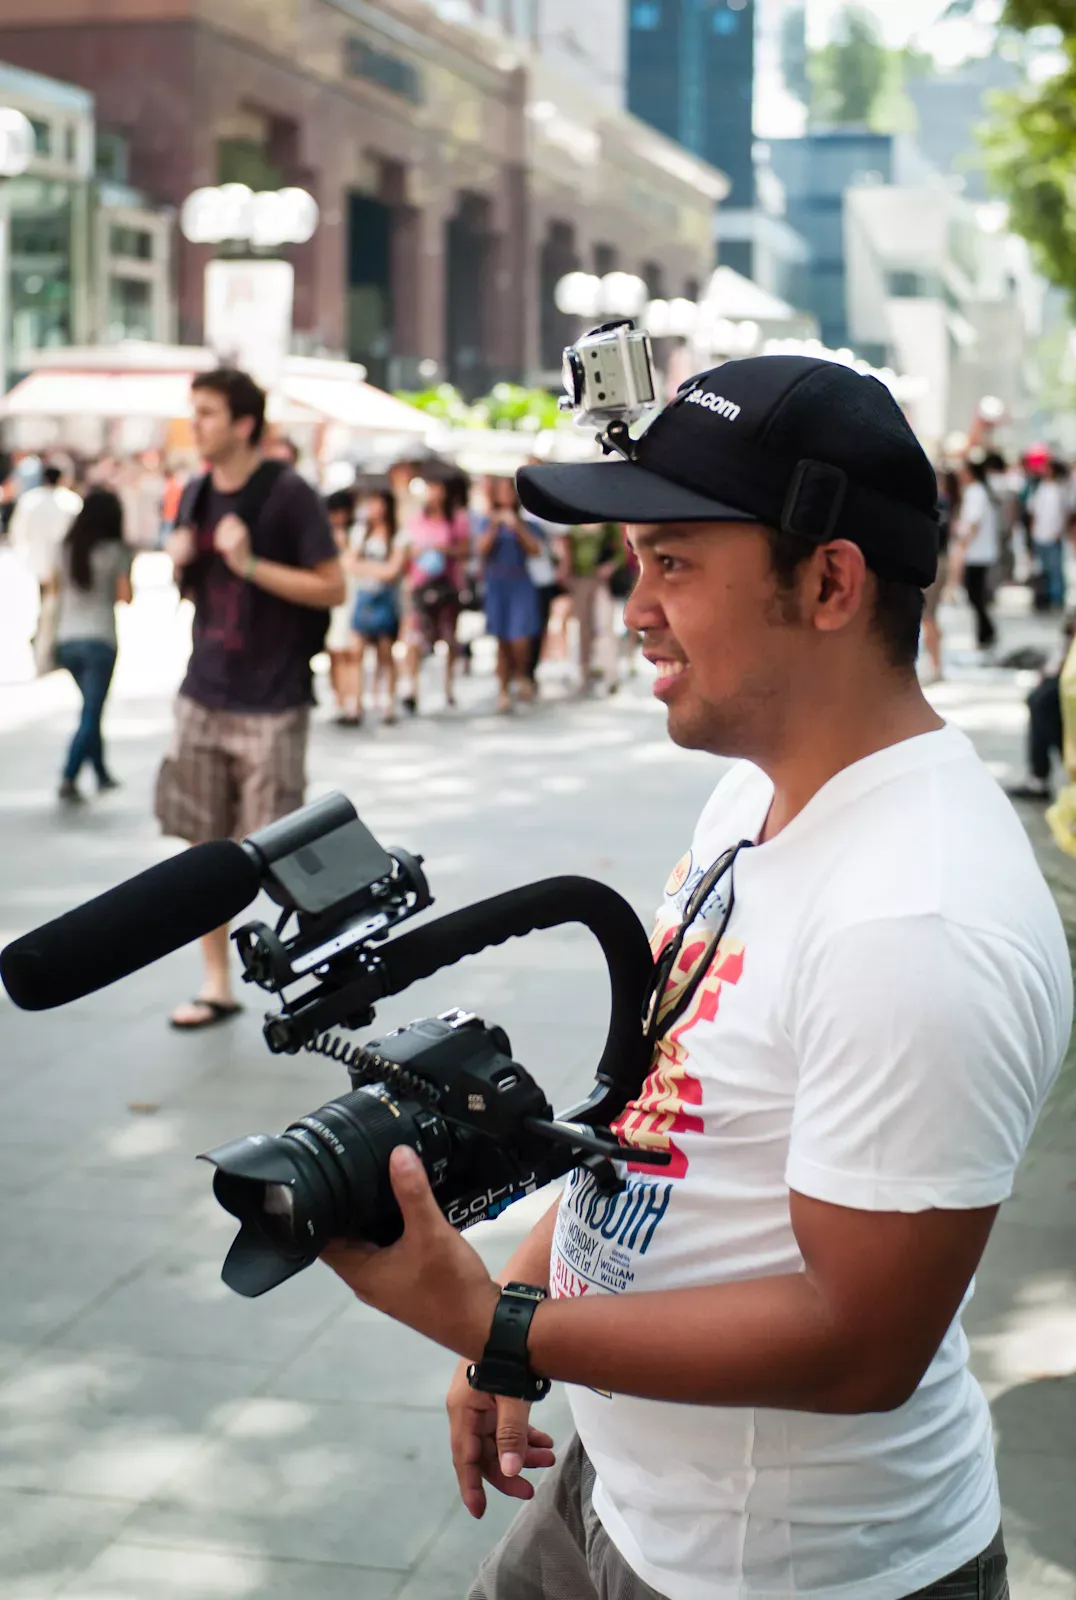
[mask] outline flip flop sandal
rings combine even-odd
[[[204,1008],[208,1015],[193,1021],[178,1021],[173,1018],[168,1019],[170,1027],[177,1031],[194,1031],[214,1026],[232,1017],[242,1011],[243,1007],[238,1003],[223,1003],[197,997],[191,1001],[192,1005]]]

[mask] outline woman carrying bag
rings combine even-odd
[[[382,725],[392,726],[396,721],[396,695],[397,673],[394,649],[400,632],[400,588],[411,555],[406,541],[397,537],[397,517],[395,497],[388,491],[378,491],[369,496],[364,511],[364,530],[359,544],[350,552],[348,570],[356,584],[351,624],[358,646],[357,702],[359,722],[364,716],[365,660],[368,647],[376,653],[375,691],[382,695]]]
[[[99,792],[118,787],[106,764],[101,729],[102,716],[116,661],[117,649],[115,610],[117,603],[130,603],[132,593],[130,574],[132,554],[123,537],[123,510],[119,498],[109,490],[97,488],[89,492],[61,546],[53,585],[58,597],[56,639],[56,663],[71,673],[83,698],[82,716],[67,753],[59,791],[61,802],[79,804],[85,799],[76,782],[86,762],[94,769]]]

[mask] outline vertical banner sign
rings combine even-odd
[[[290,263],[278,260],[221,260],[210,261],[205,268],[205,341],[221,361],[247,371],[263,386],[272,387],[280,378],[285,359],[290,352],[294,293],[294,269]]]

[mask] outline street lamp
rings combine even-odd
[[[257,249],[272,249],[288,244],[304,244],[312,238],[318,226],[319,210],[314,197],[301,188],[289,187],[276,191],[253,192],[247,185],[235,183],[197,189],[186,198],[180,212],[180,229],[186,239],[194,244],[215,244],[244,242]]]
[[[13,108],[0,108],[0,177],[16,177],[26,173],[35,153],[36,143],[33,126],[23,112]]]
[[[247,259],[233,255],[207,263],[204,284],[204,334],[207,345],[216,351],[218,358],[252,372],[269,387],[278,379],[291,346],[295,271],[287,260],[259,258],[255,253],[308,242],[317,229],[320,214],[314,197],[301,188],[256,192],[239,183],[195,189],[180,207],[179,229],[190,243],[201,245],[247,245]]]
[[[562,277],[555,286],[554,303],[562,314],[593,320],[602,317],[636,317],[642,315],[647,302],[647,285],[641,277],[616,270],[601,277],[577,270]]]

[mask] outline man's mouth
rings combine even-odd
[[[653,686],[653,694],[660,698],[672,688],[684,675],[688,669],[688,663],[678,658],[668,658],[653,654],[647,654],[647,658],[655,668],[656,677]]]

